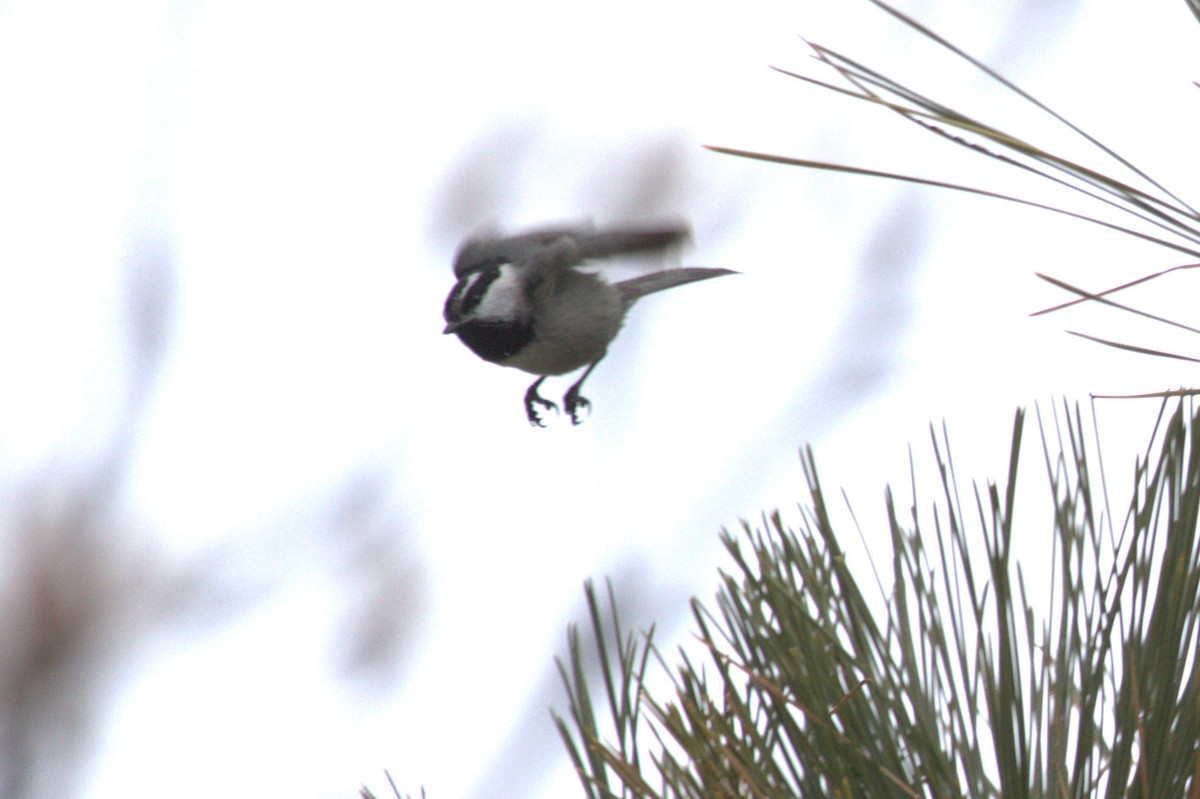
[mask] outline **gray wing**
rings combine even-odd
[[[660,271],[619,282],[615,285],[620,292],[627,308],[639,298],[646,295],[692,282],[737,273],[732,270],[720,268],[686,267]]]
[[[609,230],[591,232],[581,237],[580,244],[585,258],[602,258],[614,256],[661,251],[683,243],[690,235],[690,229],[686,225],[679,223],[669,223],[655,226],[614,228]]]
[[[460,247],[454,262],[454,274],[458,277],[501,262],[526,262],[542,260],[547,267],[568,268],[592,259],[663,250],[683,242],[690,234],[689,228],[681,223],[664,223],[643,227],[620,227],[598,231],[591,224],[552,226],[506,237],[477,237],[469,239]]]

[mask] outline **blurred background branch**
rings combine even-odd
[[[125,312],[129,371],[124,404],[99,456],[90,463],[67,451],[22,483],[3,485],[4,580],[0,583],[0,776],[0,795],[17,799],[74,794],[130,664],[175,629],[200,637],[236,620],[279,591],[298,567],[322,563],[326,580],[337,584],[340,607],[328,643],[332,663],[345,680],[361,688],[390,687],[398,678],[421,600],[421,575],[414,560],[403,551],[403,526],[390,514],[385,488],[391,477],[387,469],[371,465],[345,479],[325,501],[309,502],[304,513],[277,533],[264,530],[207,548],[182,560],[168,554],[127,503],[128,485],[171,344],[176,308],[176,268],[169,243],[153,237],[135,245],[126,272]]]

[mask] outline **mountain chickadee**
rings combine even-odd
[[[691,267],[668,269],[613,283],[576,268],[593,259],[665,250],[682,242],[690,234],[685,226],[664,224],[656,227],[597,230],[590,226],[545,228],[507,237],[467,239],[458,251],[453,268],[458,281],[444,303],[445,333],[453,333],[482,359],[540,376],[525,393],[526,413],[531,424],[544,427],[536,406],[557,411],[557,405],[539,395],[537,389],[547,376],[564,374],[588,367],[562,398],[573,424],[580,424],[579,410],[591,407],[589,401],[579,394],[580,387],[606,353],[608,345],[617,336],[627,311],[639,297],[691,282],[734,273],[728,269]]]

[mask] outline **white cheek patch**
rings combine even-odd
[[[525,316],[528,302],[519,268],[511,264],[505,264],[500,267],[500,276],[491,282],[483,298],[472,314],[475,318],[484,319],[509,318]]]

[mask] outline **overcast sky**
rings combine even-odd
[[[824,77],[803,39],[833,47],[996,121],[1012,119],[1090,165],[1110,167],[864,1],[806,0],[703,5],[681,2],[434,4],[170,0],[99,3],[14,1],[0,5],[0,220],[0,371],[0,488],[9,493],[3,522],[68,585],[88,643],[73,666],[88,678],[48,682],[46,735],[24,795],[135,796],[350,796],[364,780],[380,793],[386,767],[402,789],[434,798],[557,796],[576,789],[545,709],[561,702],[552,672],[587,579],[612,576],[635,624],[662,623],[667,640],[682,638],[688,596],[712,596],[723,560],[717,531],[804,499],[797,449],[812,442],[827,485],[846,486],[865,528],[881,533],[883,485],[908,483],[909,448],[927,454],[928,423],[946,419],[965,475],[1001,478],[1014,408],[1097,392],[1151,391],[1190,382],[1180,367],[1112,353],[1062,334],[1064,326],[1111,334],[1116,323],[1098,314],[1030,320],[1026,314],[1063,298],[1032,275],[1041,270],[1099,289],[1187,259],[1083,224],[994,202],[715,155],[701,145],[727,145],[1040,193],[891,117],[769,70],[770,65]],[[482,362],[440,328],[454,248],[470,232],[567,220],[621,221],[686,218],[695,232],[682,262],[743,272],[644,299],[587,385],[593,414],[578,428],[561,417],[534,431],[523,414],[528,375]],[[1183,3],[940,1],[902,6],[1178,190],[1196,184],[1196,24]],[[1119,450],[1143,443],[1154,407],[1104,408]],[[19,546],[4,573],[14,597],[33,584]],[[1183,275],[1169,293],[1194,297]],[[77,586],[103,571],[94,595]],[[87,548],[71,536],[86,518]],[[547,397],[571,383],[547,380]],[[64,550],[80,559],[61,573]]]

